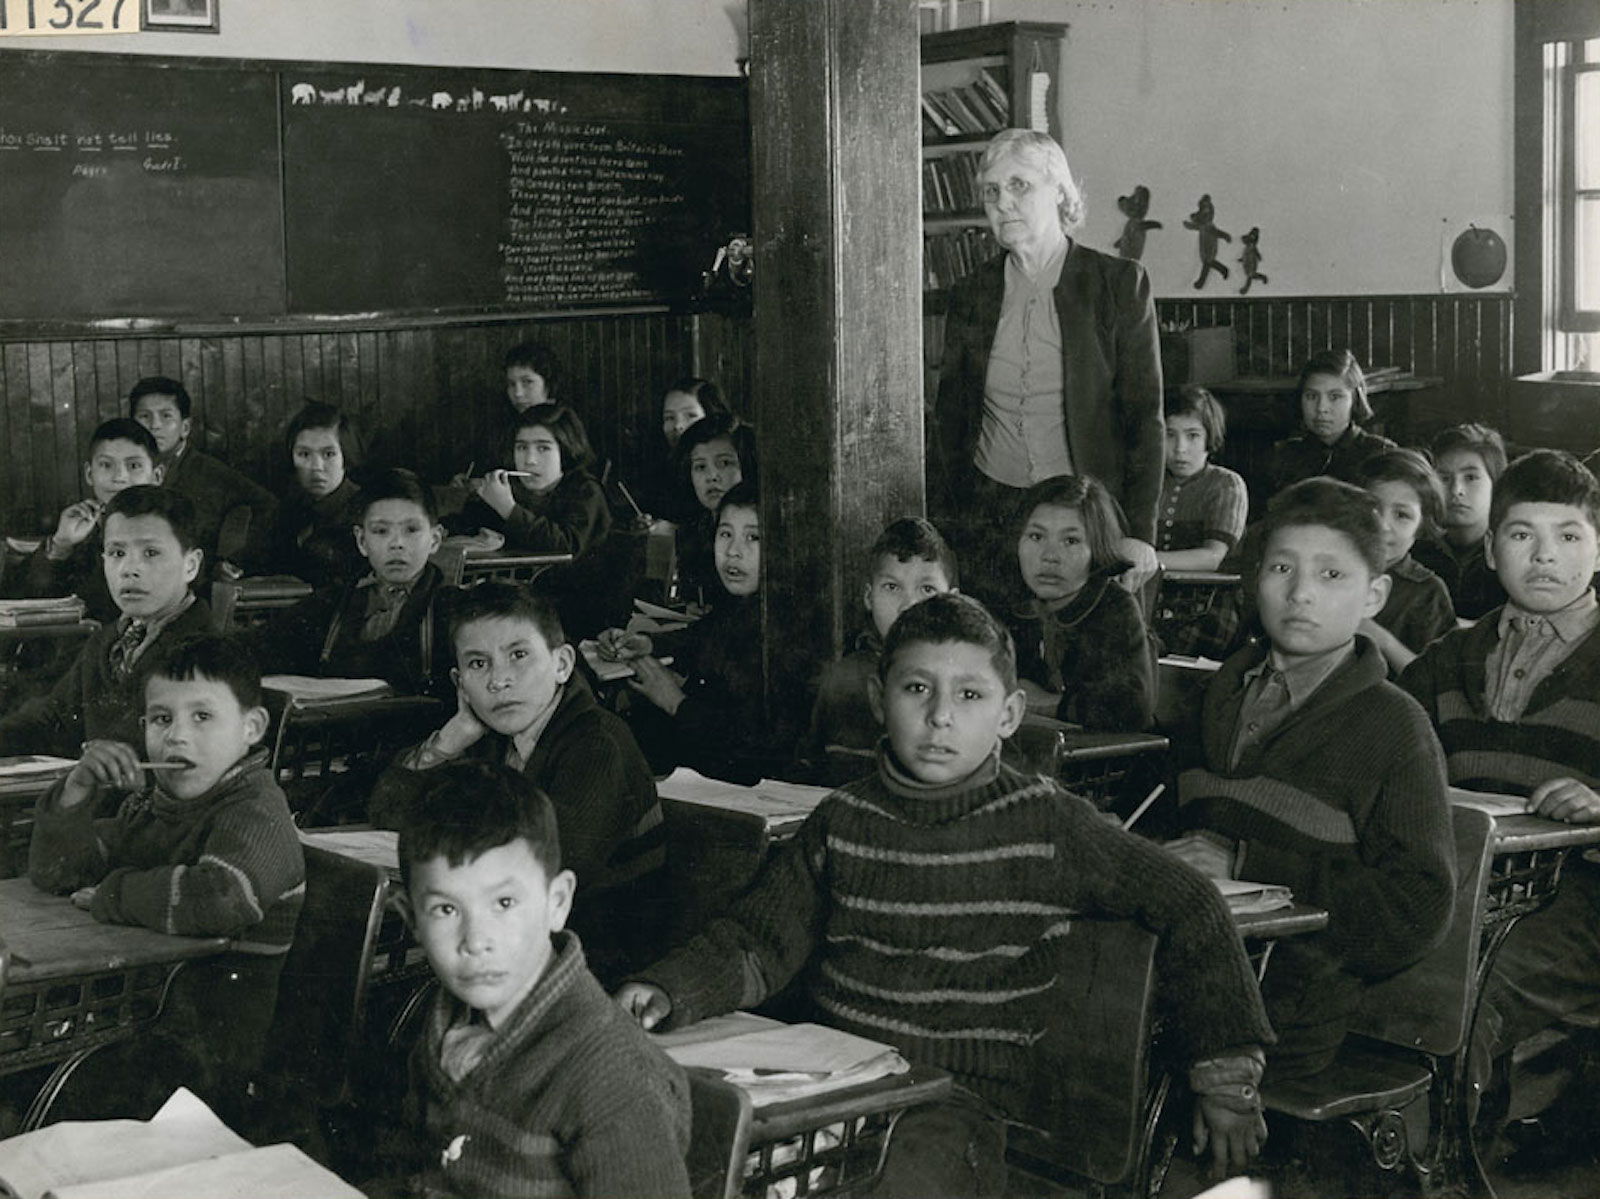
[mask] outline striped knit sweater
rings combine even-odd
[[[1236,767],[1228,766],[1246,683],[1243,675],[1261,661],[1266,649],[1252,646],[1228,658],[1207,689],[1202,728],[1204,763],[1180,774],[1180,799],[1188,825],[1213,830],[1243,842],[1240,878],[1290,886],[1298,900],[1328,909],[1327,943],[1350,971],[1377,978],[1417,961],[1443,934],[1452,913],[1454,856],[1443,763],[1438,744],[1417,704],[1386,680],[1386,663],[1371,641],[1358,636],[1355,650],[1284,724],[1243,755]]]
[[[292,941],[304,895],[304,858],[284,795],[268,771],[266,750],[255,750],[226,772],[208,792],[192,800],[178,800],[155,786],[126,795],[113,818],[93,819],[94,798],[68,811],[58,806],[63,783],[58,783],[39,805],[29,858],[29,878],[43,890],[62,894],[84,886],[97,885],[92,914],[102,922],[141,925],[171,934],[232,937],[237,952],[270,956],[285,955]]]
[[[1421,703],[1434,723],[1445,751],[1450,783],[1469,789],[1527,795],[1546,780],[1573,777],[1592,788],[1600,787],[1600,635],[1590,634],[1535,690],[1519,722],[1503,722],[1489,717],[1486,706],[1486,659],[1499,641],[1499,608],[1466,629],[1453,631],[1429,647],[1402,675],[1399,683]]]
[[[438,995],[411,1063],[415,1134],[408,1147],[421,1153],[420,1193],[427,1197],[460,1196],[469,1199],[542,1199],[578,1195],[611,1199],[689,1196],[686,1160],[690,1128],[689,1085],[683,1073],[604,992],[588,970],[576,934],[555,933],[555,953],[544,975],[461,1079],[454,1082],[441,1063],[445,1034],[470,1012],[446,991]]]
[[[641,976],[670,995],[674,1026],[761,1002],[801,972],[821,1018],[851,1032],[891,1043],[909,1058],[936,1065],[1013,1116],[1025,1115],[1033,1046],[1039,1038],[1057,963],[1049,945],[1079,913],[1133,918],[1159,935],[1158,965],[1178,1051],[1195,1059],[1272,1040],[1252,975],[1220,895],[1201,876],[1155,846],[1110,825],[1089,805],[1047,779],[1027,777],[993,760],[960,784],[930,789],[907,779],[881,748],[877,773],[830,794],[727,915]]]

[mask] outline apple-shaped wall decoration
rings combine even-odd
[[[1470,225],[1455,238],[1451,248],[1451,264],[1456,277],[1468,287],[1475,289],[1486,288],[1498,282],[1504,275],[1508,260],[1507,249],[1504,241],[1495,230]]]

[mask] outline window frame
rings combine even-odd
[[[1580,249],[1577,238],[1577,212],[1583,199],[1600,202],[1600,187],[1579,188],[1577,178],[1578,136],[1578,110],[1577,97],[1579,76],[1590,74],[1600,76],[1600,52],[1591,61],[1585,41],[1566,40],[1547,44],[1566,46],[1566,63],[1555,66],[1559,74],[1556,91],[1560,110],[1555,114],[1557,166],[1554,194],[1548,201],[1554,209],[1556,239],[1552,264],[1556,273],[1554,329],[1559,334],[1600,332],[1600,308],[1580,308],[1577,299],[1580,274]],[[1589,281],[1592,288],[1600,291],[1600,279]],[[1600,139],[1600,122],[1592,136]]]

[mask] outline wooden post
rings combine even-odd
[[[924,511],[918,26],[912,0],[750,0],[754,239],[754,403],[763,504],[763,562],[769,702],[776,715],[796,699],[792,677],[838,655],[862,618],[863,557],[887,520]]]

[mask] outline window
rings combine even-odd
[[[1540,226],[1542,369],[1557,372],[1600,372],[1600,37],[1584,40],[1552,41],[1541,44],[1542,141]]]

